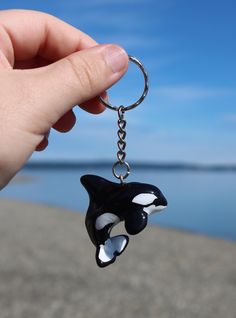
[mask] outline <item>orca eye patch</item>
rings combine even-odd
[[[152,204],[155,204],[156,199],[157,201],[157,196],[153,195],[155,194],[147,193],[142,193],[138,195],[133,198],[132,202],[143,206],[148,206]]]
[[[152,205],[158,206],[158,198],[156,198],[153,202],[144,206],[144,207],[148,207]]]

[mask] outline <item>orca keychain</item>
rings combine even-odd
[[[89,194],[90,201],[85,221],[86,227],[90,238],[96,249],[96,262],[99,267],[105,267],[115,262],[116,258],[124,251],[128,244],[129,240],[129,236],[124,234],[110,237],[112,228],[120,222],[124,221],[125,228],[128,234],[135,235],[142,231],[146,227],[149,214],[163,210],[167,205],[167,201],[163,194],[156,186],[148,184],[135,182],[125,183],[125,179],[130,175],[130,167],[126,160],[126,151],[125,153],[126,144],[125,140],[126,134],[126,127],[125,112],[138,106],[144,99],[148,92],[148,76],[141,62],[135,57],[129,56],[130,61],[134,62],[141,70],[144,77],[144,89],[141,97],[135,103],[128,106],[114,106],[100,97],[100,101],[108,108],[117,111],[118,115],[118,148],[117,157],[118,161],[113,165],[113,174],[121,183],[115,183],[95,175],[85,175],[81,177],[81,182]],[[118,166],[125,169],[125,173],[117,173]]]

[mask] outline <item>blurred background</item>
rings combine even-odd
[[[127,113],[127,160],[131,163],[132,171],[130,181],[152,182],[160,187],[169,199],[169,209],[164,213],[152,218],[152,222],[235,240],[236,236],[235,195],[236,185],[236,112],[235,108],[236,96],[236,64],[235,60],[236,48],[234,37],[236,27],[235,14],[236,4],[232,1],[212,1],[162,0],[111,1],[107,0],[75,1],[23,1],[1,0],[1,9],[15,8],[40,10],[55,15],[87,33],[101,43],[116,43],[124,47],[130,55],[138,57],[143,63],[148,71],[150,79],[150,92],[141,106]],[[50,146],[43,152],[34,154],[22,175],[35,177],[34,182],[22,183],[13,183],[2,192],[1,196],[54,204],[85,212],[87,205],[87,197],[79,183],[80,176],[85,173],[94,173],[112,179],[111,166],[116,159],[117,145],[117,113],[109,109],[99,116],[93,116],[75,107],[78,120],[75,128],[69,134],[62,134],[52,131],[50,137]],[[109,91],[110,102],[116,105],[130,104],[140,96],[143,88],[143,77],[137,67],[131,64],[126,76]]]
[[[236,3],[232,0],[197,0],[63,0],[31,1],[1,0],[0,9],[14,8],[40,10],[54,15],[87,33],[100,43],[116,43],[125,48],[128,53],[140,59],[149,73],[150,81],[150,91],[144,102],[134,110],[127,112],[127,159],[131,166],[131,174],[128,180],[155,184],[162,189],[169,202],[168,208],[162,213],[150,217],[152,228],[143,235],[135,249],[130,247],[131,254],[106,272],[101,272],[95,269],[92,246],[78,221],[87,210],[88,200],[87,194],[80,184],[80,178],[84,173],[96,174],[114,181],[111,169],[116,160],[117,144],[117,113],[109,110],[98,116],[88,114],[76,106],[77,124],[71,132],[63,135],[51,130],[48,148],[43,152],[34,154],[28,164],[0,194],[1,203],[0,208],[0,301],[1,317],[67,317],[151,317],[170,318],[174,317],[235,318],[236,275],[235,270],[236,208],[236,44],[235,40],[236,22]],[[109,90],[110,102],[115,105],[130,104],[140,96],[143,89],[143,78],[138,68],[132,64],[123,79]],[[69,213],[67,209],[80,213]]]

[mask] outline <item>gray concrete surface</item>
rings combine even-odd
[[[170,229],[150,227],[137,236],[132,238],[126,251],[119,258],[115,264],[105,269],[98,269],[94,260],[94,247],[90,242],[84,227],[84,216],[65,210],[52,207],[9,201],[0,199],[0,318],[110,318],[114,317],[159,318],[236,318],[236,244],[218,239],[214,239]]]

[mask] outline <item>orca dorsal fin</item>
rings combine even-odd
[[[116,187],[117,184],[98,176],[94,175],[83,175],[80,180],[83,186],[84,186],[88,193],[91,199],[95,200],[95,201],[99,200],[99,198],[104,196],[105,193],[109,193],[109,189]]]

